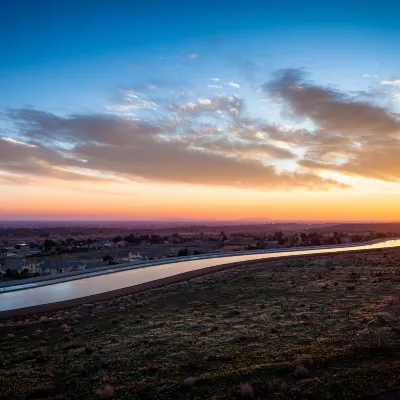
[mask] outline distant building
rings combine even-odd
[[[275,249],[279,248],[279,242],[277,241],[269,241],[266,246],[267,249]]]
[[[90,246],[93,248],[101,249],[104,248],[108,248],[113,246],[113,242],[112,244],[109,240],[101,240],[103,241],[99,241],[93,242]]]
[[[218,249],[222,252],[240,251],[241,251],[245,250],[245,246],[233,245],[228,245],[224,246],[220,249]]]
[[[37,272],[37,269],[41,262],[34,262],[30,260],[26,260],[23,258],[21,258],[17,260],[13,260],[4,264],[3,265],[3,269],[5,270],[9,269],[15,271],[17,271],[21,273],[23,270],[28,270],[30,274],[33,274]]]
[[[188,239],[191,238],[195,238],[199,237],[199,233],[193,232],[184,232],[182,233],[178,233],[179,237]]]
[[[122,241],[118,241],[116,244],[117,247],[127,247],[131,245],[127,242],[123,240]]]

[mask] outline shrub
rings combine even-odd
[[[197,379],[198,378],[193,377],[189,377],[185,379],[183,383],[184,383],[185,386],[190,387],[194,385],[196,383]]]
[[[313,364],[313,359],[309,356],[304,356],[297,359],[297,364],[306,368],[309,370],[312,368]]]
[[[240,394],[241,398],[252,398],[253,396],[253,390],[252,386],[246,383],[247,384],[242,384],[240,388]]]
[[[309,377],[310,373],[310,372],[307,368],[302,365],[298,365],[300,366],[297,366],[294,372],[294,375],[299,378],[305,378]]]
[[[96,394],[99,398],[104,399],[112,398],[115,394],[113,387],[109,385],[108,385],[101,389],[96,390]]]
[[[362,331],[357,337],[354,343],[354,348],[356,351],[363,350],[382,350],[389,349],[391,346],[389,341],[387,335],[380,331],[369,328]]]

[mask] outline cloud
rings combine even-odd
[[[198,98],[197,100],[182,104],[172,106],[173,109],[182,113],[193,115],[208,114],[219,115],[224,114],[228,115],[233,118],[238,118],[242,113],[244,109],[244,104],[243,100],[235,96],[227,96],[218,94],[209,99]]]
[[[395,79],[397,80],[388,81],[390,80],[383,80],[379,83],[382,85],[389,86],[400,86],[400,79]]]
[[[372,75],[364,73],[362,76],[365,78],[370,79],[378,79],[378,76],[376,75]]]
[[[196,60],[199,56],[199,54],[195,53],[189,53],[181,52],[179,56],[175,57],[178,58],[186,60]]]
[[[15,145],[19,145],[24,146],[36,148],[38,146],[31,144],[19,141],[9,137],[0,137],[0,140],[15,144]]]
[[[151,89],[146,83],[144,92],[130,88],[121,89],[113,104],[107,104],[105,113],[60,115],[28,108],[8,110],[6,115],[13,128],[13,134],[2,134],[0,138],[0,181],[17,184],[44,178],[68,181],[142,181],[240,187],[268,190],[302,188],[320,190],[332,187],[347,187],[334,180],[321,178],[323,171],[334,171],[346,175],[359,176],[391,182],[400,182],[400,165],[398,159],[400,144],[400,116],[373,102],[376,98],[360,93],[348,93],[313,83],[301,69],[278,70],[261,88],[269,102],[266,108],[278,104],[291,123],[281,126],[272,124],[265,120],[253,118],[243,98],[221,94],[208,97],[187,91],[181,94],[174,92],[173,99],[157,98],[161,85],[155,84]],[[297,163],[297,172],[279,172],[280,161]],[[305,130],[299,126],[313,126]],[[304,120],[307,125],[296,125]],[[239,84],[229,82],[233,88]],[[217,83],[219,78],[210,78]]]
[[[114,104],[106,104],[105,106],[106,110],[110,111],[121,112],[127,113],[136,110],[142,110],[146,109],[155,111],[159,108],[158,104],[139,93],[135,91],[131,90],[121,90],[122,97],[122,101]],[[158,87],[154,84],[148,84],[147,87],[148,89],[153,90]]]
[[[248,158],[260,160],[264,159],[266,157],[271,157],[277,159],[294,159],[295,155],[289,150],[269,143],[261,142],[258,140],[232,140],[227,136],[219,136],[212,139],[204,135],[197,135],[194,137],[184,140],[189,146],[199,148],[217,154],[239,158]]]
[[[85,163],[74,158],[65,155],[58,151],[36,144],[25,143],[11,139],[3,136],[0,140],[0,169],[3,179],[8,179],[11,183],[16,181],[20,183],[24,176],[33,177],[43,177],[66,180],[86,180],[97,181],[102,179],[95,176],[91,172],[86,169]]]
[[[235,88],[240,88],[240,85],[237,83],[231,81],[227,83],[229,84],[228,85]]]
[[[278,96],[285,103],[290,106],[291,112],[297,116],[310,119],[320,128],[324,129],[332,133],[338,133],[346,135],[362,135],[374,134],[378,131],[381,133],[393,133],[399,129],[399,123],[393,114],[383,108],[364,102],[358,101],[336,90],[315,85],[305,82],[305,77],[303,71],[296,69],[290,69],[277,72],[275,78],[263,86],[264,90],[271,95]]]
[[[387,109],[352,97],[345,93],[326,87],[319,86],[307,81],[303,70],[290,70],[278,71],[273,79],[263,86],[264,90],[272,97],[279,98],[283,105],[291,109],[293,117],[298,117],[311,121],[317,128],[311,132],[307,133],[302,132],[299,138],[298,131],[280,132],[268,126],[264,129],[275,139],[281,134],[286,141],[302,145],[306,149],[304,159],[298,161],[299,165],[310,170],[323,171],[336,171],[343,174],[359,176],[393,182],[400,182],[400,167],[398,155],[400,148],[400,121],[398,116]]]
[[[279,173],[272,163],[266,163],[263,158],[292,159],[293,155],[290,151],[270,143],[235,138],[237,127],[222,129],[206,127],[201,130],[195,120],[204,113],[219,116],[218,111],[224,110],[233,123],[244,108],[243,101],[234,97],[214,97],[210,99],[200,98],[192,105],[183,104],[174,108],[195,128],[190,129],[180,125],[171,130],[164,120],[156,124],[112,115],[92,114],[77,114],[66,117],[31,109],[9,110],[8,116],[24,135],[27,143],[37,147],[31,147],[3,140],[0,144],[0,170],[13,174],[48,176],[64,180],[81,179],[128,180],[220,186],[229,186],[267,190],[301,188],[317,190],[346,186],[331,179],[325,179],[308,172]]]
[[[331,163],[322,163],[317,161],[307,160],[302,160],[298,163],[304,167],[319,170],[329,170],[339,172],[348,175],[356,175],[388,182],[400,182],[400,167],[399,154],[400,148],[398,143],[395,148],[386,148],[379,150],[368,149],[358,152],[357,156],[352,159],[341,164]]]

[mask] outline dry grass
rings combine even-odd
[[[244,266],[159,289],[57,312],[0,322],[0,398],[91,399],[113,397],[119,399],[232,399],[243,398],[266,399],[356,399],[366,395],[399,389],[400,363],[400,292],[400,253],[393,250],[382,253],[362,253],[296,260],[261,262],[250,267]]]

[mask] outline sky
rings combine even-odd
[[[225,219],[248,218],[306,221],[400,221],[400,118],[400,26],[398,19],[400,4],[394,1],[256,1],[183,1],[62,0],[56,1],[3,0],[0,8],[0,219],[105,219],[210,218]]]

